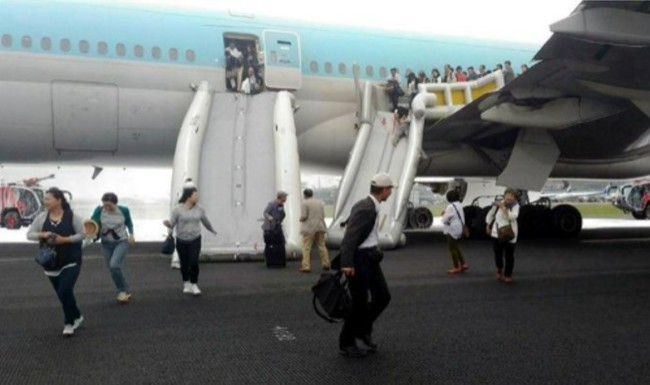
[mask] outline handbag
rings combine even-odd
[[[466,238],[469,238],[470,234],[470,230],[469,229],[464,223],[455,205],[454,206],[452,202],[452,208],[453,206],[455,210],[460,221],[461,221],[462,227],[462,236]]]
[[[56,268],[56,258],[57,254],[55,250],[52,246],[48,245],[41,245],[35,258],[35,261],[45,269],[48,270],[52,270]]]
[[[509,242],[515,238],[515,235],[513,229],[511,225],[506,225],[501,227],[497,227],[497,236],[499,241],[503,243]]]
[[[163,244],[161,251],[162,254],[169,255],[173,254],[173,253],[175,249],[175,240],[173,236],[174,235],[169,234],[164,241]]]
[[[316,284],[312,287],[313,297],[312,304],[317,315],[330,323],[337,323],[348,315],[352,307],[352,300],[348,290],[348,281],[345,279],[341,281],[342,275],[341,271],[336,273],[323,273]]]

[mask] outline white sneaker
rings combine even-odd
[[[197,285],[198,284],[192,284],[191,287],[191,291],[193,295],[197,296],[201,294],[201,291]]]
[[[73,336],[74,334],[74,326],[69,324],[65,324],[64,326],[63,333],[64,336]]]
[[[189,282],[184,282],[183,285],[183,293],[185,294],[189,294],[193,293],[192,286],[193,285]]]
[[[126,292],[120,292],[117,297],[117,301],[120,303],[124,304],[128,303],[131,297],[131,294]]]
[[[81,316],[75,320],[74,321],[72,326],[73,328],[73,330],[75,330],[80,327],[84,320],[84,318],[85,317]]]

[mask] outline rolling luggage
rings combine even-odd
[[[284,236],[281,229],[278,231],[266,231],[264,234],[265,248],[264,253],[266,264],[268,268],[279,268],[286,267],[286,253]]]

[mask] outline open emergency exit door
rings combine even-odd
[[[265,61],[265,85],[269,88],[277,89],[294,90],[300,89],[302,84],[301,61],[300,41],[297,33],[267,30],[263,32]]]

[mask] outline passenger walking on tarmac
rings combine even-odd
[[[308,188],[303,191],[303,200],[300,219],[303,238],[302,263],[299,271],[303,273],[309,273],[311,270],[311,252],[314,241],[318,250],[322,265],[322,269],[326,271],[330,269],[330,262],[328,252],[325,243],[325,236],[326,230],[324,206],[322,202],[313,198],[313,191]]]
[[[486,218],[487,227],[485,232],[493,238],[493,244],[496,268],[495,278],[506,283],[513,283],[512,275],[514,266],[514,254],[518,233],[518,227],[517,220],[519,213],[519,205],[517,201],[515,189],[507,188],[504,194],[504,199],[496,199]],[[505,252],[505,271],[503,262],[504,256]]]
[[[56,188],[50,188],[44,195],[44,204],[46,211],[38,215],[31,224],[27,234],[27,239],[40,242],[41,247],[52,246],[56,254],[56,262],[52,268],[45,271],[63,307],[64,319],[63,335],[72,336],[82,323],[84,319],[78,308],[74,294],[74,287],[80,273],[82,261],[82,242],[84,238],[84,230],[81,218],[74,214],[62,191]]]
[[[118,201],[117,195],[111,192],[103,194],[101,199],[102,205],[97,207],[94,211],[91,218],[97,225],[98,229],[97,237],[101,238],[102,250],[106,266],[109,270],[117,291],[117,302],[124,304],[129,302],[131,295],[128,289],[128,285],[124,277],[122,266],[129,249],[129,245],[134,243],[134,229],[129,209],[125,206],[117,205]]]
[[[373,177],[370,184],[370,196],[358,201],[352,208],[341,245],[340,254],[340,271],[348,277],[350,293],[352,298],[352,309],[346,317],[339,339],[340,354],[350,357],[364,357],[370,352],[376,352],[378,348],[372,338],[373,324],[389,303],[391,298],[380,264],[384,254],[379,248],[379,243],[377,229],[377,220],[380,204],[389,198],[395,186],[387,174],[381,173]],[[356,343],[357,338],[369,349],[360,349]]]
[[[446,197],[449,205],[442,214],[443,232],[445,235],[453,266],[448,272],[450,274],[457,274],[468,270],[468,265],[465,261],[462,253],[459,248],[458,244],[463,235],[463,228],[465,225],[465,219],[462,205],[460,202],[460,197],[457,190],[451,190],[446,193]]]
[[[172,211],[170,219],[163,222],[164,225],[168,227],[170,232],[175,228],[176,232],[176,248],[180,261],[183,284],[183,293],[197,296],[202,293],[198,286],[199,268],[198,260],[201,249],[201,223],[210,232],[216,235],[216,233],[207,217],[203,208],[198,205],[199,197],[198,190],[194,187],[185,187],[178,204]]]
[[[275,200],[269,202],[263,213],[264,220],[262,227],[265,246],[265,256],[267,267],[286,267],[286,258],[285,239],[282,227],[282,222],[286,215],[284,207],[288,194],[284,191],[278,191]]]

